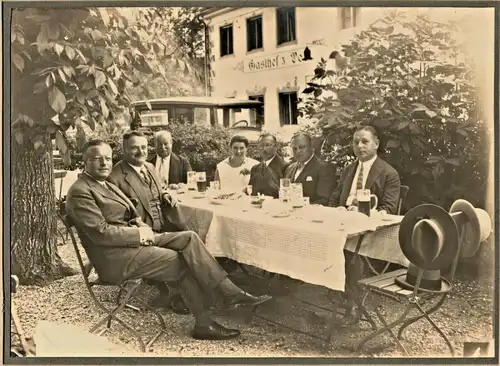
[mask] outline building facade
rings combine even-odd
[[[328,67],[335,67],[334,61],[328,59],[332,51],[341,51],[341,45],[353,37],[356,31],[373,20],[380,11],[375,8],[314,8],[299,7],[291,8],[212,8],[205,11],[204,18],[207,24],[209,49],[210,96],[261,100],[265,106],[251,118],[251,124],[262,124],[263,129],[275,133],[285,140],[289,139],[307,121],[298,115],[297,104],[303,90],[314,75],[314,70],[321,58],[328,60]]]

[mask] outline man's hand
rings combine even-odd
[[[148,225],[144,223],[140,217],[137,217],[130,220],[129,223],[131,226],[144,227],[149,227]]]
[[[349,211],[357,211],[358,209],[358,207],[353,205],[350,206],[346,209]]]
[[[240,174],[245,175],[249,175],[251,171],[247,168],[243,168],[240,172]]]
[[[166,193],[163,193],[163,198],[166,204],[172,206],[170,207],[175,207],[178,205],[178,201],[175,197],[171,196],[168,192],[164,192]]]

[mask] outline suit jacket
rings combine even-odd
[[[135,205],[136,210],[143,221],[152,227],[153,219],[153,215],[148,198],[148,190],[142,182],[139,175],[126,161],[122,160],[115,164],[107,180],[116,185]],[[161,205],[164,224],[163,231],[179,231],[188,230],[181,213],[178,207],[173,207],[163,202],[163,197],[161,197],[162,201]],[[163,193],[160,182],[153,165],[146,161],[145,166],[157,187],[159,191]]]
[[[378,199],[378,203],[377,210],[385,210],[391,214],[396,214],[397,206],[400,193],[400,179],[396,170],[381,158],[377,157],[371,168],[366,181],[365,189],[370,189],[371,193],[376,195]],[[335,207],[340,206],[345,206],[349,195],[358,164],[358,160],[348,165],[343,171],[340,178],[339,183],[330,200],[330,205]]]
[[[252,194],[255,195],[258,193],[277,198],[279,195],[280,179],[284,177],[285,171],[289,164],[284,159],[277,155],[272,160],[267,167],[266,162],[261,162],[261,163],[252,167],[251,171],[249,184],[252,185]]]
[[[73,221],[88,257],[102,280],[111,283],[120,283],[126,276],[128,267],[141,249],[139,228],[129,225],[129,221],[138,216],[133,204],[115,185],[109,184],[109,189],[104,187],[91,177],[86,174],[82,174],[69,189],[67,194],[66,207],[67,212]]]
[[[294,181],[294,177],[298,167],[298,163],[296,162],[290,164],[285,171],[285,177],[290,179],[296,183],[302,183],[304,197],[309,197],[311,204],[327,205],[335,187],[336,181],[335,170],[332,165],[320,159],[316,156],[313,157]]]
[[[169,170],[169,184],[187,183],[187,172],[192,170],[191,166],[189,162],[185,157],[179,156],[173,153],[171,153],[170,165]],[[156,167],[157,156],[154,156],[149,162],[154,166],[152,167]]]

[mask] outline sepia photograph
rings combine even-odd
[[[498,363],[498,140],[498,37],[500,6],[494,2],[451,3],[317,2],[303,2],[232,2],[3,2],[3,190],[4,362],[20,364],[52,362],[77,364],[90,357],[100,363],[305,363],[462,363]]]

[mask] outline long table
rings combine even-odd
[[[191,193],[178,196],[183,214],[186,218],[188,226],[199,233],[211,254],[217,257],[226,257],[271,272],[280,273],[311,284],[320,285],[335,290],[344,291],[345,285],[344,249],[369,257],[407,266],[408,262],[400,248],[398,238],[399,226],[402,216],[380,216],[368,218],[356,212],[339,211],[332,208],[310,206],[306,209],[297,209],[290,217],[276,218],[266,214],[264,210],[252,207],[248,200],[226,205],[215,205],[205,198],[196,199]],[[323,217],[323,223],[312,222],[307,216],[315,209],[314,217]]]

